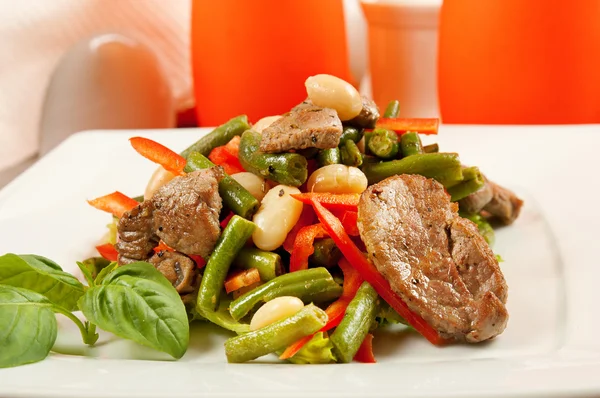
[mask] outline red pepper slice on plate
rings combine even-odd
[[[216,165],[222,166],[225,172],[229,175],[245,171],[241,164],[236,156],[232,155],[230,151],[224,146],[220,146],[213,149],[207,157]]]
[[[118,259],[118,253],[116,249],[113,244],[109,243],[108,243],[96,246],[96,249],[101,256],[107,260],[111,261],[117,261]]]
[[[123,214],[125,212],[129,211],[138,205],[140,203],[118,191],[112,193],[95,199],[87,200],[90,205],[98,209],[112,214],[116,217],[120,218]]]
[[[301,213],[300,217],[298,221],[287,235],[285,240],[282,246],[288,253],[292,253],[295,240],[298,233],[303,227],[314,224],[316,217],[313,208],[309,205],[303,205],[303,209]]]
[[[309,258],[314,252],[314,240],[318,238],[323,238],[328,236],[321,224],[314,224],[316,225],[305,226],[298,231],[291,254],[289,272],[293,272],[308,269],[308,262]]]
[[[314,199],[330,210],[344,210],[357,211],[357,207],[360,199],[360,194],[343,194],[321,193],[309,193],[291,194],[292,197],[306,204],[311,204],[311,200]]]
[[[183,171],[186,164],[186,159],[168,148],[157,142],[143,137],[133,137],[129,139],[132,147],[140,154],[146,158],[162,166],[166,170],[176,175],[184,175]]]
[[[239,148],[241,140],[241,136],[234,136],[224,147],[235,159],[239,159]]]
[[[377,363],[373,353],[372,343],[373,339],[373,334],[368,333],[362,343],[354,357],[354,360],[364,363]]]
[[[348,235],[353,236],[359,236],[359,231],[357,225],[357,212],[351,211],[347,211],[342,214],[341,221],[343,226]]]
[[[376,127],[392,130],[398,133],[404,133],[408,131],[414,131],[423,134],[434,135],[438,134],[439,122],[439,118],[380,118],[377,122]]]
[[[241,288],[252,285],[260,281],[260,275],[257,268],[251,268],[249,269],[240,271],[233,274],[228,277],[225,282],[224,285],[227,294],[228,294]]]
[[[444,339],[419,315],[411,311],[398,295],[392,290],[389,283],[377,270],[369,261],[353,242],[344,229],[341,222],[316,200],[312,198],[312,204],[319,219],[344,256],[349,262],[361,275],[366,281],[370,283],[380,296],[401,316],[417,331],[433,344],[438,345],[444,343]]]

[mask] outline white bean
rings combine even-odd
[[[254,174],[249,172],[241,172],[230,175],[235,180],[247,190],[260,202],[268,191],[268,186],[265,180]]]
[[[295,314],[304,307],[304,303],[299,298],[292,296],[280,296],[269,301],[260,307],[253,316],[250,323],[250,330],[253,331],[269,325],[278,321],[289,317]]]
[[[307,183],[307,189],[311,192],[346,193],[361,193],[368,187],[368,180],[364,173],[359,168],[348,166],[341,164],[332,164],[320,168],[313,172]]]
[[[358,91],[349,83],[337,77],[326,74],[319,74],[308,78],[305,83],[309,99],[317,106],[335,109],[341,121],[351,120],[358,115],[362,109],[362,100]]]
[[[252,127],[253,130],[262,133],[262,131],[268,127],[277,120],[281,118],[283,116],[279,115],[273,115],[275,116],[270,116],[264,117],[255,123]]]
[[[144,195],[144,199],[147,200],[151,198],[158,189],[169,182],[176,177],[174,174],[166,170],[160,165],[153,174],[150,179],[147,185]]]
[[[252,221],[257,225],[252,237],[254,244],[260,249],[268,251],[274,250],[282,245],[287,235],[299,219],[303,206],[301,202],[291,197],[290,194],[297,194],[301,192],[298,188],[284,185],[278,185],[269,190],[262,200],[260,208],[254,216]]]

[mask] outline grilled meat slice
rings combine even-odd
[[[193,285],[197,274],[197,269],[194,261],[188,257],[180,253],[168,251],[160,251],[152,256],[148,261],[152,264],[168,279],[179,293],[183,294],[192,292],[194,289]]]
[[[523,201],[519,198],[511,191],[493,182],[486,179],[485,186],[460,201],[460,206],[462,210],[471,213],[478,213],[483,210],[487,212],[497,220],[506,225],[512,224],[516,219],[520,213]]]
[[[363,106],[360,114],[346,123],[349,125],[362,128],[375,128],[377,121],[380,116],[379,109],[374,101],[362,95],[362,102]]]
[[[153,220],[152,221],[154,206],[152,201],[145,201],[131,210],[123,214],[118,223],[117,227],[119,239],[115,247],[118,252],[118,264],[123,265],[138,261],[146,261],[152,253],[154,248],[158,243],[158,238],[154,235]]]

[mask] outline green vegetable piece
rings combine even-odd
[[[432,144],[430,144],[423,147],[423,152],[426,153],[435,153],[439,152],[439,145],[436,143]]]
[[[327,364],[336,362],[336,358],[332,351],[333,345],[324,332],[319,332],[314,335],[312,339],[307,343],[292,357],[287,359],[290,362],[296,364]]]
[[[274,154],[261,152],[259,149],[262,135],[254,130],[248,130],[242,134],[239,151],[239,159],[244,169],[257,175],[277,182],[281,184],[298,187],[306,181],[308,175],[307,160],[302,155],[295,153],[280,153]]]
[[[328,268],[336,265],[342,256],[341,252],[335,243],[332,238],[325,238],[314,241],[314,253],[309,259],[311,263],[320,266]]]
[[[189,339],[189,326],[187,314],[180,296],[172,285],[153,265],[143,262],[137,262],[117,268],[105,277],[100,284],[87,290],[85,294],[79,301],[79,307],[88,320],[101,328],[119,336],[167,353],[175,358],[181,358],[187,350]]]
[[[246,115],[240,115],[223,124],[201,138],[195,143],[183,151],[180,155],[187,159],[192,152],[197,152],[207,157],[213,148],[227,144],[234,136],[239,136],[251,127],[249,123]]]
[[[318,166],[322,167],[333,164],[337,164],[341,163],[341,157],[339,148],[335,148],[323,149],[319,151],[317,158]]]
[[[233,261],[238,253],[252,234],[256,226],[255,224],[238,216],[233,216],[222,233],[213,252],[207,262],[201,282],[198,294],[197,303],[198,312],[209,311],[215,311],[219,305],[219,300],[226,276]]]
[[[340,148],[349,140],[353,141],[354,143],[358,143],[362,138],[364,133],[364,129],[360,129],[352,126],[344,126],[343,129],[342,135],[340,136],[340,140],[338,145]]]
[[[41,256],[33,255],[18,255],[10,253],[0,257],[0,284],[9,285],[24,288],[42,294],[52,302],[61,306],[69,310],[73,310],[77,308],[77,300],[84,294],[84,286],[71,274],[63,271],[61,267],[53,261]]]
[[[333,345],[333,351],[337,359],[341,362],[347,363],[351,362],[358,350],[368,332],[371,325],[375,319],[379,306],[379,301],[377,293],[368,282],[363,282],[359,288],[355,296],[349,304],[346,310],[344,317],[331,336],[330,339]]]
[[[369,152],[381,159],[392,159],[396,157],[399,150],[398,135],[393,131],[376,127],[369,136],[368,146]]]
[[[493,247],[495,240],[495,233],[491,225],[484,217],[479,214],[471,214],[463,212],[464,211],[459,211],[459,215],[464,218],[468,219],[476,224],[480,233],[484,238],[490,247]]]
[[[246,269],[256,268],[260,275],[261,281],[265,282],[269,281],[282,274],[283,270],[282,265],[282,261],[280,255],[276,253],[261,250],[254,248],[247,247],[242,248],[234,260],[234,265],[239,268]]]
[[[111,262],[110,264],[105,267],[99,272],[94,281],[94,284],[98,285],[99,284],[115,269],[119,266],[117,262]]]
[[[343,146],[340,151],[341,157],[341,162],[347,166],[351,166],[358,167],[362,165],[363,161],[362,155],[359,149],[354,141],[348,139]]]
[[[226,207],[243,218],[250,219],[258,209],[260,204],[257,199],[240,184],[224,172],[225,175],[219,183],[219,193]],[[184,171],[189,172],[216,166],[207,158],[198,152],[193,152],[188,155],[186,166]]]
[[[303,337],[315,333],[325,325],[328,319],[327,315],[324,311],[310,303],[294,315],[254,331],[228,339],[225,343],[225,349],[228,362],[233,363],[240,363],[255,359],[284,348]]]
[[[405,174],[418,174],[426,177],[435,179],[447,187],[455,184],[463,180],[462,167],[457,153],[433,153],[414,155],[398,160],[376,163],[365,163],[362,169],[367,177],[369,185],[376,183],[384,179],[394,175]]]
[[[406,326],[409,326],[407,322],[385,301],[380,301],[379,310],[377,314],[376,319],[379,325],[380,326],[384,326],[388,324],[395,324],[400,323]]]
[[[399,114],[399,101],[397,100],[393,100],[389,102],[383,115],[384,118],[397,118]]]
[[[320,267],[295,272],[282,275],[250,291],[239,297],[230,304],[230,313],[234,319],[240,320],[262,302],[267,302],[277,297],[284,296],[294,296],[302,299],[305,303],[330,301],[340,296],[342,291],[342,287],[334,281],[331,275],[325,268]]]
[[[408,132],[404,134],[403,133],[401,138],[400,143],[402,154],[403,157],[405,157],[424,153],[423,148],[421,140],[419,134],[416,132]]]
[[[463,169],[463,181],[446,189],[451,196],[451,201],[458,201],[476,192],[480,189],[484,187],[485,183],[485,179],[477,167],[470,167]]]
[[[55,315],[52,309],[53,305],[47,298],[38,293],[22,288],[6,285],[0,285],[0,368],[12,367],[35,362],[42,360],[47,356],[54,344],[57,336],[57,324]]]
[[[201,317],[214,324],[227,330],[237,333],[238,335],[250,332],[250,328],[249,324],[241,323],[232,318],[228,310],[229,305],[231,301],[225,297],[222,297],[217,311],[206,311],[202,310],[199,314]]]

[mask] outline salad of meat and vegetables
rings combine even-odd
[[[489,180],[477,167],[462,165],[457,153],[441,153],[437,144],[423,145],[419,134],[437,134],[438,119],[399,119],[399,103],[393,100],[381,115],[374,102],[360,95],[349,83],[329,75],[317,75],[306,79],[307,99],[283,115],[268,116],[251,125],[245,116],[238,116],[206,135],[179,154],[152,140],[137,136],[129,139],[136,152],[158,164],[143,196],[133,198],[117,192],[88,201],[93,207],[113,214],[108,234],[96,248],[100,255],[79,263],[86,285],[42,256],[6,254],[0,258],[0,367],[14,366],[41,360],[49,353],[58,333],[54,313],[63,313],[77,324],[87,345],[97,342],[97,327],[179,358],[187,351],[190,321],[209,321],[235,334],[224,343],[228,362],[246,362],[272,353],[291,363],[375,362],[372,345],[378,329],[394,323],[405,323],[435,345],[457,342],[475,343],[497,337],[509,322],[506,307],[508,288],[497,257],[492,250],[495,223],[510,225],[518,216],[523,202],[512,192]],[[79,309],[86,321],[72,314]]]

